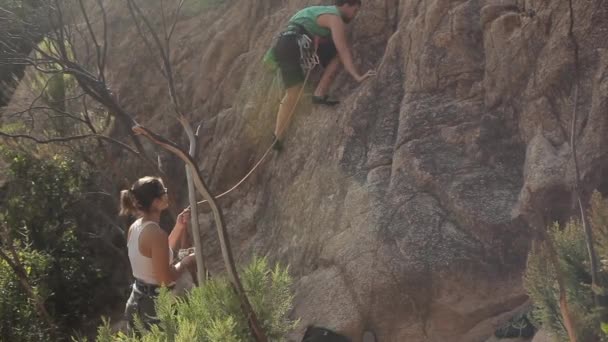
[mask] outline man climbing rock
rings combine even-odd
[[[319,83],[314,92],[311,102],[321,105],[337,105],[338,101],[330,99],[328,95],[329,88],[341,63],[354,79],[360,82],[376,74],[371,70],[361,75],[353,63],[352,55],[347,41],[345,25],[355,18],[361,6],[361,0],[335,0],[335,6],[314,6],[303,9],[298,12],[289,20],[286,30],[281,33],[275,44],[268,52],[265,57],[266,62],[275,63],[280,70],[286,93],[279,107],[274,134],[277,140],[274,147],[280,149],[280,144],[299,98],[307,76],[307,72],[317,64],[321,64],[324,70]]]

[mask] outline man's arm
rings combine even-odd
[[[323,14],[318,17],[317,21],[320,26],[330,29],[334,45],[335,45],[342,63],[349,74],[358,81],[361,81],[361,76],[358,72],[354,64],[351,51],[347,41],[344,23],[340,17],[332,14]]]

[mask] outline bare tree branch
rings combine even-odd
[[[167,37],[167,41],[170,41],[176,26],[179,17],[179,13],[180,13],[184,3],[184,0],[181,0],[177,7],[175,12],[174,15],[173,23],[172,24]]]
[[[171,98],[174,105],[174,109],[179,116],[183,116],[178,109],[180,108],[178,99],[176,96],[175,83],[173,77],[172,67],[171,64],[170,57],[164,47],[158,35],[147,17],[143,13],[137,4],[135,0],[126,0],[132,4],[134,9],[139,15],[149,31],[152,36],[155,43],[160,53],[163,65],[169,88]]]
[[[45,139],[36,138],[36,137],[25,134],[11,134],[4,132],[0,132],[0,137],[8,138],[13,139],[24,139],[32,141],[39,144],[48,144],[66,142],[74,141],[92,138],[96,138],[116,144],[137,156],[141,156],[139,152],[134,149],[130,146],[122,142],[107,136],[99,134],[87,134],[65,137],[61,137]]]
[[[64,30],[66,22],[65,22],[61,5],[59,4],[59,0],[53,0],[55,1],[57,16],[58,14],[58,24],[53,26],[58,34],[60,40],[59,45],[60,50],[59,51],[62,57],[69,60],[69,55],[65,45],[66,38],[65,37]]]
[[[107,39],[108,32],[107,23],[107,14],[104,6],[102,0],[97,0],[97,2],[102,14],[103,32],[103,48],[101,56],[101,64],[100,62],[101,67],[102,73],[101,72],[102,79],[105,83],[105,76],[104,76],[107,57],[108,40]]]
[[[154,57],[155,53],[154,49],[153,49],[151,44],[143,31],[143,29],[137,18],[133,4],[131,0],[127,0],[127,6],[129,10],[131,17],[132,17],[139,35],[142,39],[151,57],[153,57]],[[153,63],[154,65],[165,78],[165,71],[160,63],[154,58],[153,59]]]
[[[160,5],[161,9],[160,14],[161,12],[161,21],[163,30],[163,34],[165,39],[165,43],[167,43],[168,34],[167,23],[164,5],[164,0],[160,0]],[[167,51],[169,51],[168,45],[167,47]]]
[[[98,41],[94,31],[86,9],[85,10],[84,4],[82,0],[78,0],[78,3],[81,10],[82,15],[89,33],[89,36],[93,42],[95,47],[96,53],[97,58],[96,58],[98,70],[98,75],[101,81],[105,81],[104,70],[104,57],[102,53],[102,49]],[[105,31],[105,15],[104,13],[104,33]],[[103,8],[103,5],[100,6]]]
[[[228,233],[223,221],[223,216],[220,208],[209,191],[202,177],[199,169],[191,156],[174,143],[142,126],[138,125],[133,127],[133,131],[137,134],[143,135],[152,141],[175,155],[184,161],[192,172],[193,180],[199,193],[207,200],[212,210],[222,253],[227,271],[238,296],[246,316],[253,336],[259,342],[266,342],[267,338],[258,321],[257,316],[250,303],[240,280],[233,257]]]
[[[84,118],[85,123],[90,130],[95,134],[99,134],[98,133],[92,122],[90,118],[88,107],[86,100],[86,97],[82,99],[83,112],[82,114]]]
[[[22,114],[26,113],[30,113],[35,110],[48,110],[61,114],[63,115],[49,116],[51,118],[67,117],[82,123],[87,124],[87,121],[83,120],[83,119],[76,116],[71,113],[57,109],[57,108],[46,106],[36,106],[34,107],[30,107],[27,109],[21,111],[13,112],[9,114],[8,113],[8,117],[16,117]]]

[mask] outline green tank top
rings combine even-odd
[[[336,6],[312,6],[303,9],[299,11],[290,19],[288,24],[298,24],[302,26],[310,33],[317,36],[324,37],[328,37],[331,35],[331,31],[329,29],[322,27],[317,24],[317,19],[320,15],[327,14],[331,14],[336,15],[340,17],[341,15],[339,11]]]

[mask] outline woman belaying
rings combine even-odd
[[[173,266],[174,252],[180,248],[179,244],[187,230],[190,214],[189,210],[185,210],[178,215],[174,228],[168,236],[159,225],[161,212],[168,208],[169,203],[167,191],[161,179],[154,177],[145,177],[138,180],[127,190],[121,191],[121,216],[134,215],[139,217],[129,228],[127,243],[128,253],[133,275],[135,279],[130,296],[126,304],[125,315],[129,328],[132,328],[134,316],[138,315],[146,327],[157,322],[154,305],[154,300],[158,294],[160,286],[172,288],[175,282],[181,274],[196,264],[194,254],[189,255]]]

